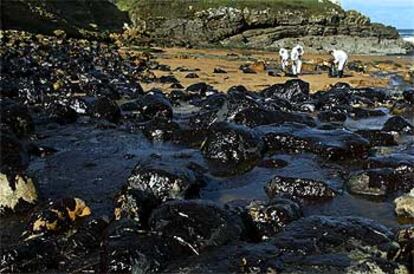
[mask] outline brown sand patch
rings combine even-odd
[[[172,68],[173,72],[154,71],[157,77],[164,75],[173,75],[185,86],[200,82],[206,82],[221,91],[226,91],[231,87],[235,85],[245,85],[249,90],[258,91],[264,88],[277,83],[282,83],[293,78],[285,77],[270,76],[265,72],[260,72],[256,74],[245,74],[239,68],[242,64],[246,64],[250,60],[263,60],[271,64],[278,65],[278,56],[276,52],[271,52],[244,50],[202,49],[193,49],[171,48],[164,50],[163,54],[157,54],[156,59],[159,63],[168,65]],[[327,73],[317,74],[309,74],[301,75],[300,79],[309,82],[313,93],[319,90],[326,90],[329,86],[339,82],[346,82],[356,87],[385,87],[389,83],[387,78],[381,79],[373,77],[366,73],[358,73],[347,70],[345,74],[348,77],[341,79],[333,78],[329,78]],[[364,62],[385,62],[390,61],[398,64],[389,65],[387,68],[403,72],[408,70],[408,68],[412,63],[412,59],[386,56],[351,56],[349,60],[360,60]],[[304,62],[311,64],[319,63],[323,60],[329,60],[329,55],[304,54]],[[200,77],[193,79],[184,77],[190,72],[184,72],[174,71],[177,67],[186,67],[200,70],[195,72]],[[150,84],[143,84],[144,89],[148,89],[157,87],[168,91],[170,84],[162,85],[158,83],[152,83]],[[213,73],[213,69],[217,67],[224,69],[227,73],[225,74]],[[385,65],[378,65],[380,70]]]

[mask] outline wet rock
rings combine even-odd
[[[38,200],[38,195],[37,188],[32,178],[29,177],[23,174],[6,174],[0,173],[0,215],[3,215],[11,213],[19,213],[26,212],[35,206]]]
[[[121,112],[120,109],[116,103],[116,102],[110,99],[105,97],[100,97],[97,101],[93,109],[93,111],[92,115],[97,118],[100,118],[105,119],[111,122],[116,123],[120,120],[121,116]]]
[[[414,269],[414,226],[412,225],[407,225],[398,230],[395,236],[395,240],[400,244],[400,252],[398,257],[398,261],[404,264],[408,267],[408,270],[412,272]]]
[[[309,100],[309,83],[303,81],[299,79],[292,79],[294,80],[289,80],[283,84],[277,84],[263,90],[261,93],[265,98],[270,98],[268,97],[275,98],[279,97],[287,100],[290,102],[297,103],[302,103]]]
[[[175,89],[184,89],[184,86],[182,84],[178,83],[175,83],[171,84],[170,88]]]
[[[414,218],[414,188],[412,189],[411,189],[410,193],[403,195],[394,200],[395,207],[395,211],[398,216],[406,217],[410,218]]]
[[[273,236],[282,230],[286,225],[295,220],[300,218],[302,214],[301,209],[299,204],[288,199],[280,198],[278,197],[273,199],[266,203],[261,201],[252,201],[247,207],[247,215],[254,228],[254,238],[258,239],[263,240],[267,239]]]
[[[131,102],[127,102],[121,105],[120,104],[120,109],[123,111],[139,111],[140,109],[140,104],[135,101],[129,101]]]
[[[135,220],[139,228],[146,228],[149,216],[152,210],[158,205],[156,197],[154,195],[148,194],[138,189],[129,189],[127,188],[118,193],[115,199],[115,205],[114,214],[115,220],[120,220],[124,218]]]
[[[0,148],[0,163],[1,171],[9,170],[18,171],[25,170],[29,163],[29,157],[27,147],[18,139],[16,137],[12,132],[1,129]]]
[[[170,75],[166,76],[162,76],[157,79],[160,83],[164,84],[171,83],[179,83],[178,79],[177,79],[173,76]]]
[[[409,89],[411,90],[405,90],[403,93],[404,100],[411,104],[414,104],[414,89]]]
[[[28,109],[24,106],[20,105],[9,99],[4,99],[4,98],[0,100],[0,116],[1,128],[6,127],[12,130],[15,135],[19,137],[28,135],[34,133],[34,126],[32,118],[29,113]]]
[[[279,126],[268,125],[270,126],[261,126],[256,128],[261,132],[268,151],[271,152],[283,151],[296,153],[311,152],[329,159],[334,160],[362,158],[366,158],[368,154],[369,144],[367,140],[358,135],[343,129],[337,130],[322,130],[310,128],[305,125],[286,123]]]
[[[46,208],[35,212],[31,216],[25,232],[22,235],[26,240],[38,237],[44,235],[57,234],[67,230],[78,220],[91,214],[91,211],[84,201],[78,198],[64,198],[62,199],[50,202]]]
[[[58,103],[53,103],[49,105],[48,104],[47,109],[49,119],[53,121],[62,125],[68,124],[76,122],[78,115],[76,111],[70,107],[70,106]]]
[[[351,108],[351,104],[352,100],[351,95],[349,91],[351,87],[347,84],[342,83],[338,83],[326,92],[318,92],[312,96],[316,102],[315,106],[317,110],[324,111],[340,112],[345,113],[349,112]]]
[[[385,132],[381,130],[359,130],[354,133],[356,133],[360,135],[364,138],[368,140],[369,140],[371,146],[392,146],[397,145],[397,143],[393,135],[387,132]]]
[[[180,256],[192,254],[192,251],[186,246],[182,245],[178,239],[168,237],[156,232],[148,232],[139,230],[137,224],[131,220],[114,221],[109,227],[104,241],[104,252],[102,252],[100,262],[102,267],[100,272],[105,273],[149,273],[160,272],[168,262],[175,259]]]
[[[180,105],[180,102],[185,102],[189,100],[190,98],[190,97],[185,91],[181,90],[173,89],[168,95],[168,97],[175,106]]]
[[[176,134],[176,133],[179,129],[179,125],[176,123],[170,120],[160,117],[155,117],[155,118],[145,124],[143,131],[144,135],[150,140],[154,141],[155,142],[163,142],[171,140]]]
[[[300,219],[287,226],[285,230],[275,236],[273,242],[282,252],[278,254],[278,258],[283,262],[283,273],[330,273],[334,272],[341,273],[408,273],[406,267],[393,261],[394,254],[398,251],[399,247],[397,243],[393,241],[393,235],[390,230],[383,226],[367,219],[356,217],[338,217],[313,216]]]
[[[351,118],[355,120],[361,119],[365,119],[373,117],[379,117],[387,115],[381,110],[374,110],[359,108],[353,108],[349,115],[350,115]]]
[[[256,244],[241,242],[231,244],[207,252],[200,256],[193,256],[175,261],[169,264],[164,271],[167,273],[264,273],[268,272],[271,273],[279,271],[281,268],[281,262],[277,260],[277,255],[279,251],[275,246],[267,242]]]
[[[236,124],[240,124],[245,125],[249,127],[256,127],[262,125],[278,124],[282,124],[285,122],[293,122],[298,123],[305,124],[312,127],[316,125],[314,121],[311,117],[301,114],[292,113],[281,111],[273,111],[257,108],[248,108],[240,111],[235,115],[233,120]]]
[[[99,256],[102,240],[103,240],[104,232],[108,225],[107,221],[101,218],[97,218],[84,223],[78,228],[74,234],[70,236],[64,241],[64,245],[61,249],[61,254],[63,255],[64,259],[59,262],[59,269],[67,272],[80,270],[85,271],[95,272],[99,271]]]
[[[333,112],[329,111],[323,111],[319,113],[318,112],[317,118],[318,116],[319,121],[324,122],[344,122],[347,118],[346,114],[342,113]]]
[[[185,76],[185,78],[196,79],[194,78],[199,78],[198,74],[194,73],[189,73]]]
[[[140,109],[142,114],[145,119],[150,120],[156,117],[163,117],[167,119],[171,119],[173,115],[173,111],[172,106],[168,99],[164,96],[158,92],[154,92],[146,95],[141,99],[140,104]]]
[[[207,161],[213,174],[220,176],[227,176],[245,173],[253,168],[261,159],[263,147],[263,143],[257,134],[248,128],[229,124],[230,123],[220,122],[212,125],[209,130],[205,141],[201,149],[204,157]]]
[[[46,272],[52,269],[57,269],[59,260],[59,247],[56,241],[49,239],[37,238],[35,239],[16,244],[15,246],[0,250],[0,271],[3,273],[31,273],[38,272],[36,273]]]
[[[178,163],[174,166],[168,164],[161,161],[151,161],[147,163],[139,163],[133,170],[128,178],[127,189],[136,189],[143,192],[147,196],[153,196],[158,201],[164,202],[173,199],[183,199],[197,197],[200,188],[204,183],[204,182],[201,176],[185,166],[181,167]]]
[[[93,110],[98,100],[94,97],[72,97],[70,101],[68,102],[69,106],[79,114],[81,115],[85,115],[93,113]]]
[[[165,203],[152,212],[149,222],[150,226],[153,231],[158,231],[181,242],[184,245],[189,247],[195,254],[199,254],[209,248],[220,246],[232,241],[239,240],[244,229],[242,222],[237,216],[233,216],[229,212],[214,204],[206,201],[191,201],[174,201]]]
[[[414,134],[414,126],[409,123],[408,121],[403,118],[399,116],[395,116],[390,118],[389,118],[384,125],[382,130],[389,132],[393,132],[409,134]]]
[[[296,177],[275,176],[266,184],[265,189],[266,194],[271,198],[273,198],[279,195],[285,195],[289,197],[302,199],[309,200],[323,200],[330,199],[336,196],[336,191],[325,182],[316,180]]]
[[[414,175],[409,173],[400,174],[391,168],[382,168],[380,169],[371,169],[364,171],[358,173],[351,176],[347,183],[348,188],[351,193],[358,194],[377,196],[383,196],[391,194],[395,192],[400,191],[406,192],[410,190],[414,185]]]
[[[191,85],[186,88],[186,90],[190,95],[199,97],[203,97],[214,94],[216,92],[212,86],[202,82],[198,83],[196,83]]]
[[[228,72],[223,69],[218,67],[216,67],[215,69],[214,67],[213,73],[220,74],[224,74]]]
[[[351,88],[349,91],[352,95],[361,97],[366,98],[375,102],[384,102],[389,98],[384,90],[382,90],[372,88]]]

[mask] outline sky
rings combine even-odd
[[[342,5],[345,10],[352,9],[357,10],[366,15],[370,17],[372,22],[377,22],[382,23],[386,25],[391,25],[400,29],[414,29],[414,0],[342,0]]]

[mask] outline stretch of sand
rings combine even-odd
[[[173,72],[153,71],[157,77],[164,75],[173,75],[185,86],[200,82],[205,82],[213,86],[220,91],[225,91],[232,86],[237,85],[244,85],[250,90],[257,91],[276,83],[282,83],[291,78],[270,76],[265,72],[254,74],[245,74],[239,69],[240,65],[245,64],[250,60],[264,60],[267,64],[278,65],[278,57],[277,53],[273,52],[242,50],[202,49],[168,48],[170,49],[163,49],[163,52],[155,55],[157,61],[162,64],[168,65],[172,68]],[[330,86],[340,81],[348,83],[355,87],[384,87],[388,85],[388,79],[384,78],[380,79],[372,76],[368,73],[358,73],[350,71],[346,71],[346,77],[342,79],[333,78],[329,78],[327,73],[317,74],[309,74],[301,75],[300,78],[309,83],[313,92],[320,90],[325,90]],[[397,72],[405,73],[413,60],[409,58],[402,57],[378,56],[350,56],[350,61],[355,60],[360,60],[365,63],[372,62],[392,62],[398,64]],[[194,69],[200,69],[196,72],[199,77],[194,79],[185,78],[188,72],[173,71],[178,67],[183,66]],[[304,62],[315,63],[316,60],[328,60],[330,56],[326,55],[305,54],[304,58]],[[144,84],[145,89],[155,88],[158,87],[168,91],[170,84],[150,83],[152,84]],[[213,71],[217,66],[229,72],[226,74],[214,74]]]

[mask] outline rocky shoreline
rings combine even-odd
[[[173,75],[156,76],[156,72],[172,72],[172,68],[147,53],[123,50],[112,44],[79,39],[70,39],[59,33],[55,36],[37,35],[7,30],[1,36],[1,111],[0,242],[0,272],[183,273],[217,272],[228,273],[409,273],[413,271],[414,237],[412,192],[414,188],[414,91],[397,81],[392,89],[358,88],[339,81],[326,91],[310,93],[310,84],[298,78],[264,87],[254,92],[244,87],[242,82],[223,92],[204,82],[183,86]],[[191,68],[180,67],[184,72],[195,73]],[[151,83],[159,87],[151,89],[142,88]],[[172,90],[163,90],[164,85],[171,86]],[[218,68],[214,73],[227,74]]]

